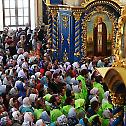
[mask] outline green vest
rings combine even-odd
[[[50,111],[50,114],[51,122],[53,122],[57,121],[57,118],[62,115],[62,112],[58,109],[52,109],[54,110]]]
[[[43,109],[35,109],[34,112],[35,118],[36,120],[40,119],[41,115],[43,111]]]
[[[86,84],[85,77],[84,77],[81,75],[80,74],[77,78],[77,80],[81,80],[82,84],[82,89],[83,99],[85,99],[86,101],[87,97],[87,93],[88,95]]]

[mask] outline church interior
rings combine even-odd
[[[126,41],[126,0],[0,0],[0,126],[126,126]]]

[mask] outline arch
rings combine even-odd
[[[115,88],[116,89],[117,86],[118,88],[117,82],[120,82],[125,85],[125,89],[126,87],[126,69],[121,67],[113,67],[115,68],[110,68],[105,75],[104,80],[108,87],[112,92],[116,92]]]
[[[115,67],[111,68],[107,69],[109,68],[107,68],[102,71],[102,69],[98,70],[100,69],[97,69],[101,75],[104,75],[105,74],[104,79],[105,84],[107,85],[111,94],[112,103],[115,105],[125,105],[126,103],[126,69],[122,67]],[[105,73],[106,72],[106,75]]]

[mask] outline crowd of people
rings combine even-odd
[[[43,27],[40,29],[36,29],[32,31],[27,27],[23,30],[20,28],[16,31],[10,30],[7,28],[1,33],[0,44],[1,48],[0,55],[0,126],[65,126],[112,126],[113,120],[113,106],[111,101],[110,94],[106,85],[103,81],[103,78],[95,68],[98,67],[108,67],[112,65],[112,59],[108,58],[106,59],[95,57],[91,58],[85,57],[83,64],[78,62],[70,63],[69,61],[60,63],[57,59],[53,60],[48,50],[48,44],[46,32],[44,32]]]

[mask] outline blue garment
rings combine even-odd
[[[19,92],[18,95],[20,98],[22,95],[23,98],[26,97],[26,92],[24,88],[23,83],[21,83],[17,85],[17,88]]]
[[[40,83],[44,85],[44,87],[48,87],[47,77],[45,76],[43,76],[40,81]]]
[[[81,120],[80,118],[79,123],[80,124],[83,126],[85,126],[85,124],[82,118]]]
[[[21,106],[19,109],[19,110],[21,113],[30,112],[33,114],[34,114],[34,109],[33,111],[32,107],[25,107]]]
[[[49,125],[51,126],[56,126],[56,124],[54,122]]]
[[[113,123],[109,125],[111,126],[116,126],[121,123],[123,122],[123,120],[121,116],[119,117],[115,120],[112,122]]]

